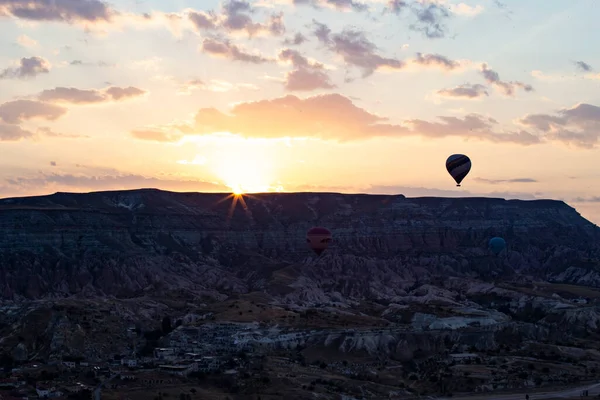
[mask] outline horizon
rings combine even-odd
[[[486,198],[563,201],[594,224],[600,223],[600,195],[598,187],[600,120],[600,53],[593,49],[600,32],[585,28],[595,24],[594,1],[440,0],[387,1],[383,0],[250,0],[203,1],[147,2],[89,0],[33,4],[10,0],[0,4],[0,152],[0,198],[43,196],[53,192],[73,193],[136,190],[145,185],[181,193],[321,193],[397,195],[408,197]],[[445,168],[446,157],[455,153],[468,154],[473,167],[458,189]]]
[[[296,191],[292,192],[288,191],[268,192],[246,192],[239,194],[234,193],[230,191],[218,192],[183,191],[169,190],[153,187],[142,187],[140,188],[99,190],[83,192],[68,192],[62,191],[46,194],[21,196],[15,197],[0,197],[0,201],[16,199],[42,197],[47,197],[60,194],[75,195],[80,195],[104,193],[129,192],[146,191],[155,191],[180,194],[197,194],[224,195],[236,197],[249,197],[257,195],[280,195],[307,194],[340,195],[346,195],[350,196],[355,195],[378,196],[401,196],[407,199],[431,198],[450,199],[483,199],[509,201],[520,201],[529,202],[550,201],[561,202],[573,208],[569,203],[559,199],[546,198],[526,199],[508,198],[484,196],[462,196],[458,197],[440,196],[407,196],[401,193],[376,193],[354,192],[336,192],[314,191]]]

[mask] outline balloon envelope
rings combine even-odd
[[[449,156],[446,162],[446,168],[448,172],[459,186],[464,178],[467,176],[470,171],[471,167],[471,161],[469,157],[465,155],[461,154],[454,154]]]
[[[321,227],[315,227],[310,229],[307,233],[307,242],[311,248],[317,255],[321,255],[328,247],[332,240],[332,233],[328,229]]]
[[[492,252],[496,255],[497,255],[506,247],[506,243],[504,239],[499,237],[495,237],[491,239],[490,239],[488,247],[489,247]]]

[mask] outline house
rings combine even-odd
[[[51,390],[47,388],[41,388],[40,387],[36,388],[36,390],[37,393],[39,398],[49,398],[50,396]]]
[[[173,348],[156,348],[154,351],[154,356],[156,359],[165,360],[174,360],[176,356],[175,352]]]
[[[72,369],[76,368],[76,362],[72,361],[63,361],[63,365],[68,368]]]
[[[63,396],[63,392],[53,387],[51,388],[39,387],[35,389],[37,393],[39,398],[46,399],[59,397]]]
[[[86,387],[80,384],[76,384],[78,385],[74,385],[65,387],[65,390],[70,393],[79,393]]]
[[[121,359],[121,365],[127,366],[131,368],[133,368],[137,367],[137,360],[135,359]]]

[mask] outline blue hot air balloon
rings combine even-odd
[[[495,237],[491,239],[490,240],[488,246],[491,251],[497,256],[506,246],[506,243],[504,239],[499,237]]]

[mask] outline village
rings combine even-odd
[[[241,372],[248,377],[248,371],[260,371],[264,354],[274,349],[297,349],[303,346],[307,339],[332,333],[332,330],[283,330],[257,323],[210,322],[199,325],[192,323],[179,326],[160,341],[165,346],[153,348],[151,355],[141,356],[139,349],[140,340],[133,327],[128,329],[128,335],[131,339],[131,352],[127,354],[108,355],[106,360],[86,360],[81,357],[55,357],[48,360],[29,361],[5,370],[5,378],[0,381],[0,400],[48,398],[57,399],[101,399],[103,391],[159,388],[195,379],[210,374],[236,375]],[[355,329],[342,329],[335,332],[353,332]],[[318,369],[320,363],[315,363],[313,368]],[[289,362],[299,362],[295,358]]]
[[[111,389],[143,387],[159,387],[175,383],[193,375],[200,376],[218,371],[228,374],[236,373],[236,368],[249,364],[245,351],[251,350],[250,340],[237,340],[239,333],[249,333],[258,328],[258,324],[240,324],[226,323],[217,325],[209,324],[199,327],[177,327],[166,340],[169,346],[154,348],[151,356],[140,356],[136,345],[135,328],[129,328],[128,333],[133,338],[131,354],[112,355],[106,360],[87,361],[79,357],[67,357],[45,361],[28,362],[5,371],[9,376],[0,381],[0,400],[46,398],[60,399],[67,398],[100,398],[100,394],[103,389]]]
[[[342,376],[383,383],[386,376],[434,385],[444,392],[451,380],[464,381],[461,385],[470,387],[474,391],[485,391],[518,387],[533,378],[534,368],[529,358],[513,356],[507,347],[486,355],[479,352],[445,352],[415,362],[411,371],[403,367],[402,363],[383,358],[365,359],[358,363],[343,360],[307,359],[300,352],[314,339],[324,335],[356,332],[356,329],[329,330],[295,330],[287,328],[268,327],[260,323],[208,322],[199,325],[185,324],[177,327],[159,341],[160,345],[144,356],[138,346],[144,342],[134,328],[127,329],[131,340],[130,352],[123,354],[107,354],[104,360],[87,360],[81,357],[64,357],[25,362],[11,367],[4,361],[5,378],[0,381],[0,400],[31,399],[102,399],[107,392],[125,393],[142,389],[158,393],[168,387],[189,387],[187,393],[180,393],[182,400],[195,398],[193,384],[200,386],[209,377],[227,378],[232,386],[241,387],[269,381],[268,375],[277,378],[304,376],[312,370],[317,377],[323,370]],[[551,375],[556,382],[572,383],[576,374],[553,373],[547,368],[539,367],[545,382]],[[541,384],[542,378],[536,376],[534,386]],[[395,330],[378,328],[371,331]],[[589,374],[594,375],[595,371],[590,369]]]

